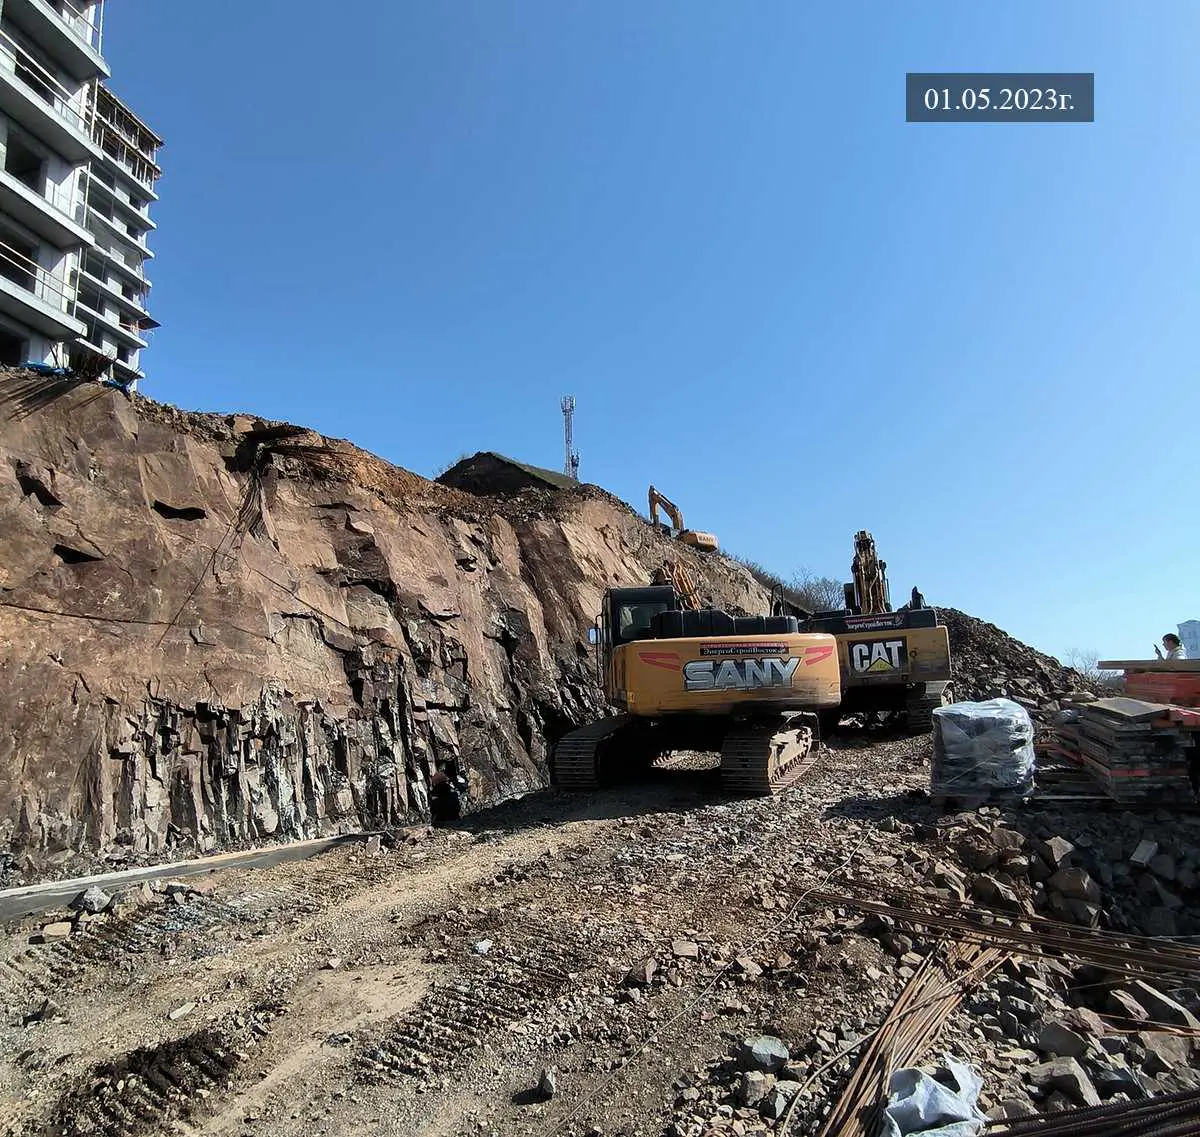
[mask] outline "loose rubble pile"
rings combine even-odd
[[[1064,701],[1097,694],[1091,681],[1077,671],[1013,638],[996,626],[951,608],[938,608],[948,631],[954,668],[954,690],[956,699],[977,701],[1001,697],[1009,698],[1023,706],[1039,722],[1048,723]]]
[[[1039,911],[1055,918],[1140,936],[1200,936],[1200,819],[1187,813],[1133,814],[1077,811],[1069,815],[1047,810],[1031,814],[1012,811],[960,815],[948,830],[964,866],[973,876],[955,879],[951,893],[959,900],[968,896],[994,907],[998,898],[1008,911]]]
[[[778,801],[714,801],[703,771],[681,770],[690,796],[674,797],[669,779],[598,798],[599,820],[579,798],[526,799],[493,829],[435,830],[415,842],[376,842],[309,863],[188,888],[80,894],[71,911],[24,924],[21,952],[0,969],[0,983],[44,965],[62,978],[51,996],[27,986],[4,997],[10,1015],[1,1049],[18,1056],[41,1045],[38,1070],[0,1078],[39,1078],[46,1107],[29,1105],[24,1132],[35,1133],[45,1112],[78,1110],[92,1084],[108,1086],[86,1115],[113,1137],[140,1137],[174,1115],[199,1128],[214,1111],[239,1110],[264,1137],[357,1133],[400,1111],[416,1132],[446,1116],[466,1118],[453,1137],[538,1136],[558,1126],[573,1137],[704,1137],[818,1133],[868,1039],[953,933],[920,923],[920,912],[957,912],[1040,927],[1039,918],[1059,920],[1080,935],[1148,932],[1168,908],[1180,935],[1191,934],[1200,828],[1173,814],[1120,815],[1081,807],[989,807],[947,816],[927,798],[929,743],[850,733],[838,738],[804,784]],[[1000,946],[1007,960],[966,990],[923,1062],[945,1053],[969,1063],[984,1079],[979,1108],[996,1118],[1133,1099],[1196,1085],[1197,978],[1099,967],[1062,951]],[[287,1008],[291,1038],[319,1040],[276,1099],[254,1096],[275,1063],[295,1063],[295,1047],[265,1036],[251,1057],[196,1083],[206,1096],[156,1098],[142,1122],[127,1120],[119,1071],[169,1066],[187,1039],[209,1039],[188,1060],[207,1070],[260,1006]],[[91,1018],[146,1004],[135,1046],[86,1029]],[[891,915],[866,910],[874,901],[892,906]]]
[[[1191,983],[1109,973],[1070,958],[1024,957],[1018,953],[989,981],[969,993],[939,1045],[949,1053],[966,1057],[984,1078],[983,1104],[990,1118],[1014,1118],[1200,1088],[1195,1039],[1200,1033],[1200,953]],[[1193,886],[1200,847],[1200,824],[1189,823],[1161,854],[1156,840],[1136,834],[1174,830],[1176,825],[1100,816],[1025,815],[986,807],[935,826],[920,821],[896,828],[898,857],[863,862],[884,867],[871,873],[868,894],[901,898],[919,908],[922,900],[957,902],[966,911],[993,911],[999,916],[1028,917],[1036,913],[1088,927],[1100,925],[1140,936],[1160,927],[1166,911],[1192,934],[1200,925],[1163,903],[1164,877]],[[844,1003],[840,1022],[825,1023],[810,1034],[731,1040],[730,1051],[698,1076],[693,1073],[678,1081],[672,1137],[770,1133],[793,1096],[799,1095],[794,1133],[815,1133],[830,1098],[848,1074],[856,1043],[881,1022],[879,995],[910,981],[937,940],[937,933],[889,917],[861,916],[851,908],[816,913],[813,929],[793,945],[787,962],[824,990],[859,971],[848,961],[872,943],[878,946],[861,972],[863,986]],[[876,994],[874,1012],[864,995]]]

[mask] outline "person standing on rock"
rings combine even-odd
[[[1155,646],[1155,654],[1158,659],[1175,660],[1183,660],[1187,658],[1185,649],[1179,637],[1173,633],[1167,633],[1162,636],[1162,644],[1166,651],[1165,657],[1159,647]]]

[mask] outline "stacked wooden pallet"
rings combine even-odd
[[[1128,698],[1109,698],[1082,706],[1075,721],[1057,724],[1051,751],[1067,758],[1086,769],[1112,799],[1123,803],[1156,802],[1167,804],[1191,804],[1196,800],[1193,788],[1193,770],[1200,758],[1200,711]]]

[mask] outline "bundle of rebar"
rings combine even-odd
[[[1033,916],[1010,918],[929,896],[921,896],[922,909],[826,890],[812,893],[812,898],[821,903],[853,908],[904,923],[946,933],[979,944],[991,944],[1027,956],[1070,956],[1103,969],[1132,975],[1165,974],[1200,979],[1200,947],[1143,937],[1134,937]]]
[[[980,984],[1010,956],[1006,950],[957,941],[943,951],[940,945],[926,955],[882,1022],[863,1047],[848,1080],[817,1133],[819,1137],[870,1137],[878,1131],[890,1079],[894,1071],[915,1064],[933,1043],[941,1029],[967,992]]]
[[[17,369],[0,375],[0,417],[21,420],[48,407],[60,399],[82,387],[92,383],[94,375],[77,373],[48,374],[38,371]],[[96,385],[89,401],[101,398],[106,392],[106,388]]]
[[[1022,1137],[1027,1134],[1036,1134],[1040,1137],[1109,1137],[1114,1134],[1123,1137],[1193,1137],[1200,1132],[1200,1092],[1192,1090],[1139,1101],[1114,1103],[1085,1109],[990,1122],[985,1132],[1001,1137]]]

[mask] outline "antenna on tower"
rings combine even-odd
[[[564,395],[560,404],[564,419],[565,462],[564,473],[574,480],[578,481],[578,475],[580,459],[573,446],[573,417],[576,405],[574,395]]]

